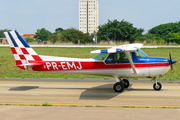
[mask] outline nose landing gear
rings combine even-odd
[[[157,82],[157,80],[155,76],[152,80],[156,81],[155,82],[153,85],[154,90],[159,91],[161,90],[162,86],[160,82]]]

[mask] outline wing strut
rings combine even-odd
[[[132,68],[134,73],[137,74],[138,74],[138,72],[135,67],[131,57],[130,54],[130,52],[125,52],[127,56]]]

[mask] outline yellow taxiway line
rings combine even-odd
[[[179,109],[180,107],[180,106],[157,106],[141,105],[93,105],[77,104],[52,104],[46,103],[42,104],[28,103],[0,103],[0,105],[8,105],[23,106],[53,106],[68,107],[113,107],[128,108],[164,108]]]

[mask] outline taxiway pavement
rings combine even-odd
[[[175,120],[179,120],[180,116],[180,109],[174,109],[176,108],[180,108],[180,83],[162,83],[163,86],[161,91],[154,91],[152,87],[153,83],[142,82],[131,82],[132,87],[127,89],[122,93],[115,93],[112,89],[114,82],[106,82],[102,80],[96,80],[99,82],[95,82],[95,80],[69,80],[65,81],[61,80],[59,81],[55,79],[54,81],[44,80],[34,81],[31,79],[21,80],[15,79],[7,80],[9,79],[4,80],[0,79],[0,119],[5,120],[19,120],[23,119],[30,120],[48,120],[50,119],[57,120],[61,119],[66,120],[72,119],[76,120],[92,120],[101,119],[105,120],[124,119],[153,120],[151,119]],[[35,105],[42,104],[45,103],[52,104],[57,106],[20,106],[23,105]],[[144,106],[143,108],[132,108],[135,107],[141,107]],[[78,107],[79,105],[84,107]],[[61,107],[57,107],[58,105]],[[5,105],[10,104],[12,105]]]
[[[52,106],[48,107],[40,106],[0,106],[0,116],[1,120],[115,120],[119,119],[126,120],[179,120],[180,116],[180,109],[169,109],[155,108],[157,109],[151,108],[122,108],[92,107],[56,107]]]
[[[114,82],[106,82],[102,80],[102,82],[92,82],[84,81],[86,82],[78,81],[80,82],[70,81],[27,81],[7,80],[0,80],[0,103],[24,103],[41,104],[45,103],[54,104],[70,104],[93,105],[129,105],[152,106],[180,106],[180,83],[162,83],[162,91],[153,91],[153,83],[147,83],[131,82],[132,87],[127,89],[122,93],[116,93],[112,90]]]

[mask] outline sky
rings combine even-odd
[[[72,28],[79,29],[79,0],[0,0],[0,29],[8,29],[13,30],[17,29],[18,33],[34,33],[38,29],[45,28],[51,32],[55,32],[55,29],[60,27],[64,29]],[[167,23],[172,22],[176,22],[180,21],[180,0],[97,0],[99,3],[99,25],[102,25],[108,22],[108,19],[112,21],[112,20],[116,19],[119,21],[124,20],[132,23],[134,27],[141,28],[145,29],[145,33],[152,28],[158,25]]]

